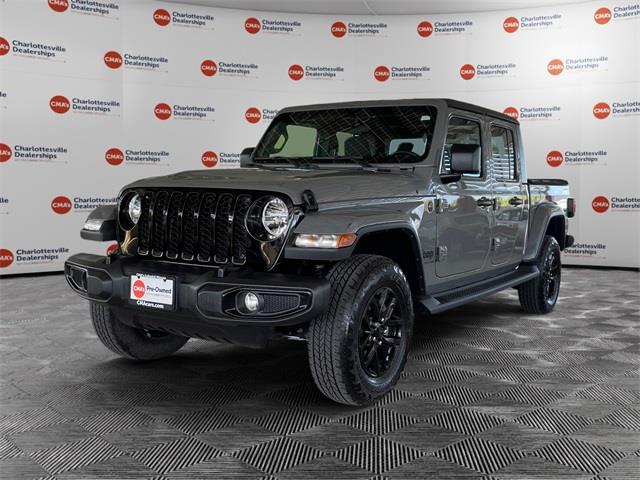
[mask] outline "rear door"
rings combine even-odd
[[[436,276],[442,278],[470,272],[481,272],[486,269],[491,241],[493,194],[486,166],[486,147],[483,141],[482,129],[483,117],[465,112],[453,113],[449,119],[447,134],[441,160],[440,174],[450,173],[450,149],[452,144],[480,144],[482,149],[482,168],[480,174],[466,174],[457,182],[441,185],[437,201],[437,251]]]
[[[525,186],[521,183],[519,149],[517,143],[518,139],[514,127],[506,122],[493,121],[489,124],[490,144],[490,172],[496,204],[494,215],[495,220],[492,235],[492,247],[491,264],[497,266],[503,266],[512,263],[519,263],[522,257],[526,227],[526,219],[524,211],[528,197]]]

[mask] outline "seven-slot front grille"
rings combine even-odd
[[[247,263],[247,250],[251,244],[250,238],[245,226],[245,216],[253,200],[251,195],[243,193],[237,194],[225,192],[190,192],[160,190],[144,192],[141,197],[141,215],[138,225],[138,255],[190,262],[224,264],[230,262],[240,265]]]

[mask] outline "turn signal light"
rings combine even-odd
[[[322,248],[333,249],[349,247],[353,245],[357,239],[357,235],[353,233],[349,233],[347,234],[299,234],[297,235],[294,243],[296,247],[309,248]]]

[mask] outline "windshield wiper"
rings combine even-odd
[[[261,161],[259,160],[267,160],[279,162],[288,163],[292,165],[297,168],[306,168],[315,169],[319,167],[307,160],[307,157],[294,157],[276,156],[274,157],[257,157],[253,160]]]
[[[254,159],[258,161],[265,160],[288,163],[298,168],[308,168],[315,169],[320,168],[318,164],[312,162],[317,161],[317,162],[333,164],[345,161],[350,161],[359,165],[365,168],[377,168],[367,161],[361,156],[323,156],[295,157],[276,156],[272,157],[257,157]]]
[[[372,164],[366,161],[363,157],[359,156],[343,156],[339,157],[336,157],[333,159],[338,160],[343,160],[341,159],[349,160],[360,165],[364,168],[375,168]]]

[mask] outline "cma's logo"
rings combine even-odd
[[[612,18],[612,13],[610,9],[605,7],[600,8],[595,11],[594,15],[594,21],[598,24],[603,25],[608,23]]]
[[[610,203],[608,198],[604,196],[596,196],[592,201],[592,206],[593,210],[597,213],[602,213],[606,212],[609,208],[610,207]]]
[[[64,196],[56,196],[51,202],[51,207],[53,211],[57,214],[66,214],[72,209],[72,205],[71,201],[68,197]]]
[[[460,68],[459,73],[461,78],[465,80],[470,80],[475,76],[476,72],[476,70],[474,66],[470,64],[465,64]]]
[[[518,30],[520,25],[518,19],[515,17],[508,17],[503,21],[503,25],[502,25],[505,32],[509,33],[513,33],[517,31]]]
[[[160,120],[165,120],[169,119],[172,115],[172,110],[170,106],[166,103],[158,103],[154,108],[154,113],[156,117]]]
[[[559,151],[555,150],[548,152],[546,159],[548,165],[552,167],[556,167],[560,166],[563,162],[564,158],[562,153]]]
[[[0,163],[6,162],[7,161],[11,159],[12,155],[12,150],[10,146],[6,144],[2,143],[0,143]]]
[[[10,45],[8,41],[4,38],[0,36],[0,56],[4,56],[10,52]]]
[[[63,114],[67,113],[70,109],[71,105],[68,99],[64,96],[60,95],[56,95],[50,99],[49,104],[52,111],[58,114]]]
[[[209,59],[205,59],[201,64],[200,69],[203,75],[210,77],[216,75],[218,71],[218,67],[215,61]]]
[[[109,51],[104,55],[103,59],[106,66],[112,69],[116,69],[120,68],[123,64],[123,59],[120,53],[116,51]]]
[[[169,12],[165,9],[159,9],[155,10],[153,15],[153,19],[156,24],[160,26],[166,26],[170,24],[171,22],[171,16]]]
[[[249,107],[245,112],[245,118],[247,122],[254,124],[259,123],[262,117],[261,111],[258,108],[254,107]]]
[[[374,69],[373,75],[376,80],[380,82],[384,82],[386,81],[390,78],[391,74],[390,70],[387,66],[383,65],[380,65]]]
[[[611,109],[608,103],[604,102],[600,102],[595,105],[594,106],[592,110],[594,116],[598,119],[603,119],[607,118],[610,114],[611,113]]]
[[[107,163],[113,166],[119,165],[123,162],[125,158],[124,154],[120,149],[116,148],[111,148],[106,151],[105,155],[105,159]]]
[[[548,62],[547,69],[548,73],[555,76],[560,74],[562,73],[564,69],[564,65],[562,61],[558,59],[554,59]]]
[[[419,23],[417,27],[417,31],[418,35],[424,38],[429,37],[433,32],[434,31],[433,26],[429,21],[423,21]]]
[[[0,251],[0,268],[5,268],[10,266],[14,261],[14,257],[13,252],[7,249],[1,248]]]
[[[257,34],[261,29],[261,24],[259,19],[252,17],[245,19],[244,27],[247,32],[251,34]]]
[[[336,21],[331,25],[331,29],[330,30],[332,35],[337,38],[341,38],[345,36],[347,33],[347,28],[346,24],[340,21]]]
[[[64,12],[69,8],[69,4],[68,0],[48,0],[48,4],[51,9],[56,12],[60,13]]]
[[[207,168],[211,168],[215,167],[218,163],[218,156],[215,152],[211,151],[207,151],[202,154],[201,159],[202,164]]]
[[[140,298],[144,297],[146,289],[145,285],[143,281],[139,279],[138,279],[133,283],[132,288],[133,293],[136,298]]]
[[[519,112],[517,108],[511,106],[509,107],[508,107],[503,110],[503,114],[504,114],[516,120],[519,118]]]
[[[304,69],[301,65],[295,64],[290,66],[288,70],[288,74],[289,78],[295,81],[301,80],[304,76]]]

